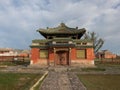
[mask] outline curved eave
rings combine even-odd
[[[81,48],[79,49],[85,48],[83,49],[89,48],[93,48],[93,46],[74,46],[77,48]]]
[[[70,29],[60,30],[51,30],[47,29],[49,30],[45,29],[40,29],[36,31],[42,34],[76,34],[85,33],[86,31],[86,29],[84,28],[82,29],[77,29],[79,30],[74,29]]]
[[[48,48],[50,46],[44,46],[46,45],[42,46],[39,45],[35,46],[31,45],[28,47],[33,48]]]
[[[44,36],[45,37],[47,37],[49,35],[78,35],[79,38],[81,38],[86,31],[83,27],[83,29],[74,30],[76,29],[72,30],[73,29],[69,30],[58,30],[54,31],[56,30],[52,30],[40,29],[36,31],[38,32]]]

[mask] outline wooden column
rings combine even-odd
[[[69,48],[69,65],[71,65],[71,48]]]
[[[56,50],[57,49],[53,48],[54,52],[54,67],[56,64],[56,54],[55,56],[56,52]]]
[[[48,50],[48,55],[47,60],[47,64],[49,67],[49,56],[50,50]]]

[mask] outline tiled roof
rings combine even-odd
[[[61,23],[58,27],[52,28],[42,29],[38,29],[37,31],[44,36],[49,35],[53,35],[57,34],[61,35],[59,34],[64,34],[77,35],[78,34],[79,35],[80,33],[80,37],[82,33],[82,35],[86,32],[85,28],[80,29],[76,28],[72,28],[68,27],[63,23]]]

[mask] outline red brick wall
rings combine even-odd
[[[86,51],[86,59],[89,60],[93,60],[94,58],[94,53],[93,48],[87,48]],[[71,60],[77,60],[76,53],[76,48],[72,48],[71,51],[71,56],[70,54]]]
[[[38,48],[32,48],[31,51],[31,59],[33,62],[34,63],[42,62],[42,60],[40,58],[40,49]],[[93,48],[87,48],[86,51],[86,59],[89,60],[94,60],[94,53]],[[72,61],[76,61],[77,60],[76,53],[76,48],[71,48],[71,50],[70,57]],[[54,61],[54,54],[53,50],[50,49],[49,52],[49,59],[50,61]],[[80,58],[80,60],[81,60],[81,59]],[[45,59],[45,61],[46,61],[46,60]]]
[[[116,58],[116,55],[114,54],[105,54],[104,58]]]
[[[40,56],[40,52],[39,48],[32,48],[31,51],[31,61],[32,59],[33,63],[37,63],[38,60]]]
[[[71,55],[70,53],[71,60],[76,60],[76,48],[72,48],[71,51]]]
[[[94,58],[94,53],[93,48],[87,48],[86,51],[87,59],[89,60],[93,60]]]
[[[49,59],[50,61],[54,60],[54,54],[53,50],[49,49]]]

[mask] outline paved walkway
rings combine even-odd
[[[61,68],[60,67],[60,71],[57,67],[57,69],[54,70],[56,71],[50,71],[48,75],[42,84],[42,87],[41,85],[40,90],[86,90],[86,89],[83,85],[79,80],[75,74],[74,73],[70,73],[66,71],[65,70],[63,67],[63,72]]]

